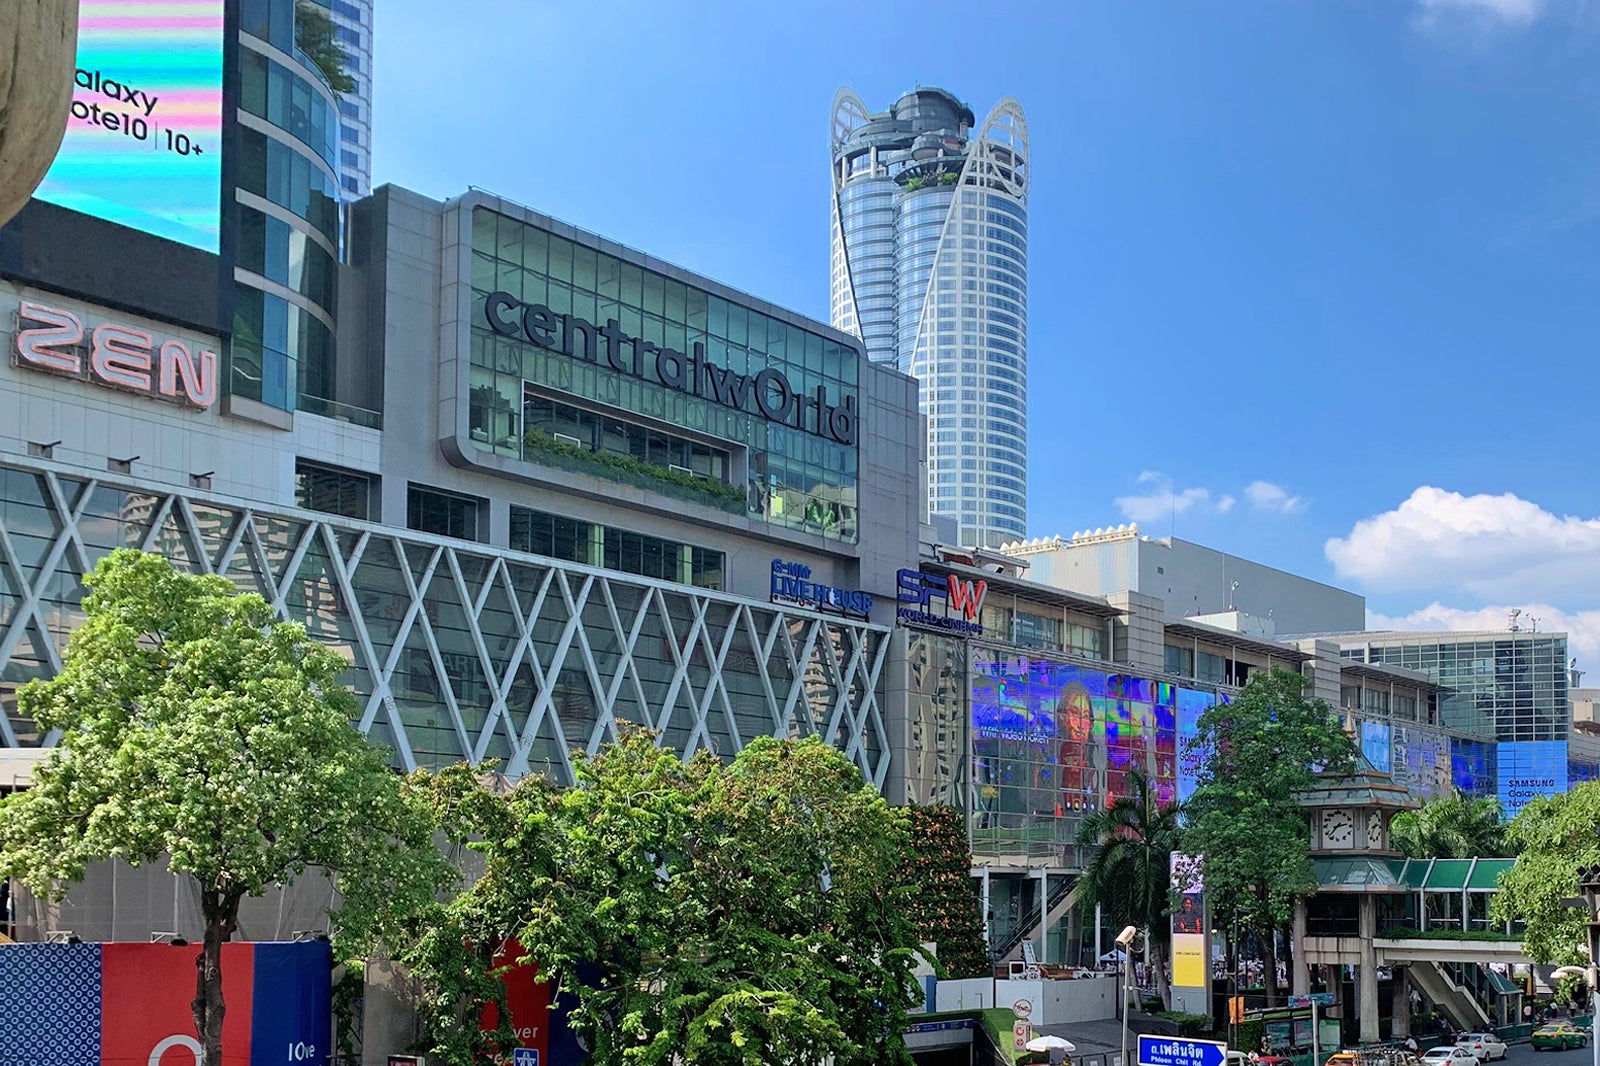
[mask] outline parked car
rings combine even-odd
[[[1451,1046],[1437,1046],[1426,1051],[1421,1057],[1424,1066],[1476,1066],[1478,1060],[1476,1055],[1461,1044]]]
[[[1507,1047],[1498,1035],[1492,1032],[1461,1033],[1456,1042],[1458,1047],[1466,1047],[1481,1062],[1503,1059],[1507,1056]]]
[[[1534,1050],[1578,1048],[1585,1046],[1588,1041],[1588,1033],[1566,1021],[1548,1023],[1536,1029],[1531,1035],[1531,1043]]]

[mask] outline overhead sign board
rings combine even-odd
[[[1137,1060],[1139,1066],[1225,1066],[1227,1045],[1221,1042],[1175,1037],[1140,1035],[1138,1039]]]

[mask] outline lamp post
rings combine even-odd
[[[1131,955],[1133,942],[1140,933],[1136,926],[1128,925],[1120,932],[1115,941],[1122,955],[1122,1005],[1121,1066],[1129,1066],[1128,1054],[1129,1032],[1129,1002],[1132,982]]]

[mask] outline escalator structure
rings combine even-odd
[[[1492,1028],[1498,1023],[1496,1001],[1503,992],[1498,986],[1495,975],[1487,966],[1480,963],[1434,962],[1419,961],[1406,964],[1410,979],[1427,997],[1457,1031],[1475,1031]]]
[[[1023,945],[1029,941],[1042,940],[1041,928],[1048,929],[1060,920],[1075,905],[1082,879],[1075,877],[1051,889],[1047,902],[1042,923],[1037,912],[1032,913],[1029,920],[1018,922],[1005,937],[991,947],[991,959],[995,964],[1000,965],[1023,958]],[[1040,943],[1040,954],[1044,954]]]

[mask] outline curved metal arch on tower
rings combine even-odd
[[[830,151],[832,180],[831,214],[832,244],[842,250],[844,276],[848,290],[849,330],[859,339],[865,339],[860,322],[860,308],[857,300],[853,267],[844,237],[840,197],[843,183],[839,156],[839,152],[850,135],[870,120],[870,112],[860,95],[848,86],[838,89],[833,102]]]
[[[998,186],[1021,201],[1026,207],[1028,143],[1025,118],[1020,102],[1013,97],[1008,96],[1001,99],[987,115],[972,145],[957,181],[957,188],[973,185],[991,187]],[[913,358],[927,335],[930,311],[935,304],[930,298],[938,276],[938,266],[946,251],[946,242],[950,235],[962,198],[958,195],[953,198],[942,226],[933,264],[922,300],[917,334],[910,354]],[[837,218],[837,194],[834,212]]]
[[[852,88],[845,86],[838,90],[833,101],[830,150],[836,158],[837,152],[852,133],[870,120],[870,112],[861,96]],[[835,189],[839,187],[839,180],[836,172],[834,181]]]

